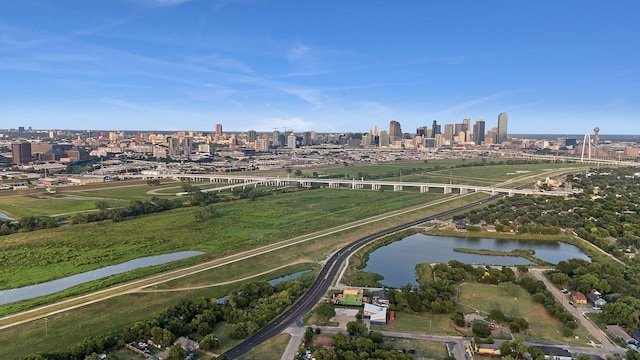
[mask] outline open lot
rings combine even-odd
[[[415,354],[411,354],[417,358],[436,359],[443,359],[448,356],[444,342],[438,342],[422,340],[408,339],[398,339],[394,341],[386,341],[385,344],[396,350],[415,350]]]
[[[412,333],[420,333],[457,336],[463,335],[454,325],[449,314],[432,314],[428,313],[418,314],[410,314],[402,312],[396,312],[394,321],[389,321],[385,326],[375,325],[370,326],[372,330]]]
[[[533,301],[532,297],[523,288],[518,288],[519,292],[517,295],[510,294],[499,286],[465,283],[460,287],[459,302],[464,306],[463,311],[467,313],[477,310],[486,315],[490,311],[494,309],[500,310],[507,316],[522,316],[530,323],[529,341],[547,341],[551,340],[574,345],[584,346],[588,344],[589,340],[595,340],[590,337],[585,329],[581,326],[574,332],[578,338],[563,338],[561,334],[562,324],[550,315],[542,305]]]
[[[45,193],[41,194],[37,194],[8,197],[0,197],[0,210],[10,214],[16,218],[20,218],[28,216],[38,216],[53,215],[83,211],[96,210],[96,201],[107,201],[111,207],[127,206],[128,201],[101,198],[95,197],[81,197],[67,198],[54,194],[51,195]]]
[[[284,352],[291,337],[289,334],[281,334],[276,336],[254,348],[248,352],[239,357],[238,359],[243,360],[279,360]]]

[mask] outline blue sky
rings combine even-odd
[[[602,134],[640,134],[640,26],[638,1],[515,1],[511,0],[469,1],[191,0],[22,0],[0,2],[0,128],[32,127],[36,129],[213,130],[217,122],[230,131],[287,129],[326,131],[368,131],[373,124],[385,129],[393,118],[401,123],[404,132],[414,132],[416,127],[433,123],[460,123],[463,118],[486,119],[487,127],[496,126],[498,113],[509,113],[509,133],[562,133],[583,134],[599,125]]]

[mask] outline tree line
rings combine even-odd
[[[145,342],[150,339],[163,347],[170,347],[178,337],[186,335],[200,341],[200,347],[205,350],[213,350],[221,345],[214,332],[217,324],[224,322],[233,325],[228,335],[231,339],[244,339],[253,334],[282,312],[304,293],[312,283],[312,276],[304,276],[271,286],[268,282],[251,282],[243,284],[238,290],[232,292],[224,303],[219,303],[217,299],[201,297],[190,299],[186,298],[145,320],[138,321],[115,331],[108,335],[85,339],[63,351],[37,353],[28,355],[24,360],[83,360],[88,356],[123,347],[127,343]],[[175,349],[175,354],[181,354],[179,350]]]

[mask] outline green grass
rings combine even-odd
[[[212,298],[220,298],[237,289],[243,282],[199,289],[174,292],[140,293],[127,294],[60,314],[49,316],[48,321],[38,320],[6,329],[0,331],[0,359],[19,359],[32,352],[61,350],[72,344],[80,342],[84,338],[108,333],[133,322],[147,318],[178,302],[182,297],[195,298],[201,296]],[[230,325],[222,323],[216,325],[214,332],[219,338],[222,348],[215,351],[220,353],[236,345],[240,341],[231,339],[227,336]],[[250,281],[266,281],[295,272],[298,268],[294,267],[275,271],[271,273],[255,277]],[[212,282],[223,279],[228,272],[226,268],[219,268],[219,277]],[[256,272],[256,265],[251,261],[244,261],[249,264],[245,267]],[[253,273],[245,272],[244,277]]]
[[[116,223],[110,221],[9,235],[0,238],[0,288],[13,288],[41,282],[145,256],[184,250],[198,250],[213,254],[221,254],[266,244],[409,206],[424,203],[439,197],[435,194],[415,194],[363,191],[319,189],[265,197],[252,202],[247,200],[216,204],[217,215],[200,222],[196,220],[194,215],[198,208],[183,208]]]
[[[422,161],[397,161],[374,164],[356,164],[348,166],[339,165],[313,168],[302,170],[304,176],[311,176],[313,172],[323,175],[335,175],[344,178],[346,172],[347,179],[356,178],[360,175],[380,176],[388,180],[399,180],[403,170],[402,181],[445,183],[453,182],[455,184],[482,185],[490,185],[495,183],[538,174],[543,174],[547,170],[551,169],[584,168],[584,164],[560,163],[547,163],[512,165],[473,166],[454,168],[463,164],[480,163],[481,159],[464,161],[460,160],[429,160],[427,164]],[[412,168],[423,168],[422,172],[418,174],[408,174]],[[437,165],[445,169],[434,170]],[[530,172],[517,174],[517,170]],[[498,158],[490,161],[500,162]]]
[[[461,335],[454,325],[448,314],[432,314],[428,313],[418,314],[410,314],[402,312],[395,312],[395,320],[389,322],[385,325],[372,325],[371,330],[388,331],[414,333],[447,335],[457,336]]]
[[[88,198],[85,200],[77,200],[65,199],[57,194],[53,195],[41,194],[43,195],[28,195],[9,197],[0,197],[0,210],[4,211],[18,218],[30,216],[43,216],[91,210],[96,209],[95,203],[104,199],[97,199]],[[120,201],[106,200],[113,207],[118,207],[127,205],[128,201]]]
[[[460,288],[459,302],[465,307],[464,312],[468,313],[478,310],[485,314],[494,309],[498,309],[508,316],[521,316],[525,318],[530,325],[530,335],[527,341],[561,341],[565,343],[576,345],[585,346],[589,339],[586,331],[580,324],[575,333],[580,339],[570,338],[561,338],[562,323],[551,316],[541,304],[534,302],[531,296],[523,288],[518,288],[519,292],[516,296],[508,293],[502,287],[491,285],[475,284],[465,283]]]
[[[238,357],[238,359],[243,360],[248,360],[252,359],[257,360],[280,360],[288,344],[291,337],[289,334],[283,334],[278,335],[255,347],[251,350],[242,356]]]
[[[182,187],[182,183],[178,182],[168,184],[164,184],[159,186],[140,185],[128,187],[112,188],[94,189],[69,192],[69,194],[85,196],[130,200],[139,200],[143,201],[148,200],[155,196],[175,196],[176,193],[183,192]],[[229,185],[225,183],[189,183],[203,190]],[[61,191],[60,193],[67,193],[67,191]]]
[[[415,350],[415,358],[440,359],[445,359],[448,355],[444,342],[439,342],[422,340],[406,339],[398,339],[394,341],[386,341],[384,344],[396,350]]]
[[[459,248],[457,247],[452,249],[455,252],[483,255],[496,256],[521,257],[526,259],[540,266],[550,266],[551,264],[541,259],[535,257],[535,250],[531,249],[514,249],[509,251],[491,250],[485,249],[463,248]]]

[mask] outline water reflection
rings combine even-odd
[[[197,251],[183,251],[174,253],[145,257],[132,260],[123,263],[102,268],[39,284],[19,288],[4,290],[0,291],[0,305],[2,305],[47,295],[53,294],[80,284],[118,274],[132,270],[145,267],[164,264],[170,262],[204,254],[203,252]]]
[[[559,241],[515,240],[501,239],[443,237],[420,234],[415,234],[401,240],[380,248],[371,253],[365,270],[382,275],[385,279],[379,282],[387,286],[400,287],[408,283],[415,284],[415,266],[420,263],[435,263],[456,260],[469,264],[487,264],[507,266],[514,265],[532,265],[530,261],[520,257],[480,255],[454,252],[453,248],[467,248],[506,251],[517,249],[535,249],[535,256],[552,264],[572,258],[589,259],[579,248]]]

